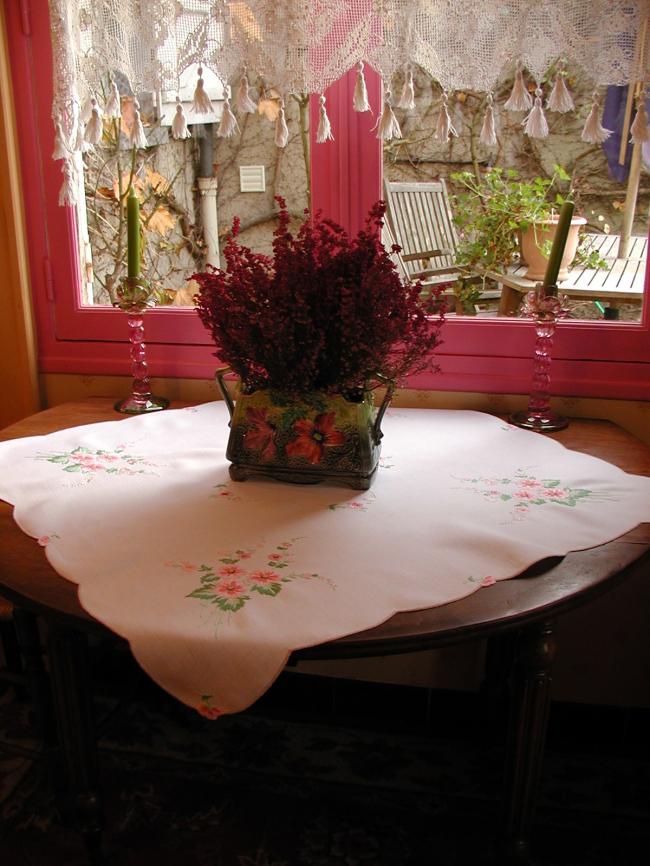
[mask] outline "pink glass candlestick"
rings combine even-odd
[[[148,286],[139,278],[128,278],[122,282],[118,295],[120,300],[115,304],[126,313],[129,331],[131,366],[133,381],[131,395],[115,404],[115,409],[119,412],[127,414],[138,414],[165,409],[169,404],[168,399],[153,395],[150,388],[144,336],[143,317],[144,313],[153,303]]]
[[[545,288],[540,284],[537,288],[526,295],[522,307],[522,314],[530,316],[535,320],[536,332],[533,366],[532,388],[527,409],[510,415],[511,423],[524,428],[544,432],[550,432],[563,429],[568,425],[567,419],[553,412],[550,408],[550,369],[552,358],[551,353],[556,325],[559,319],[568,314],[568,298],[564,295],[558,297],[556,287]]]

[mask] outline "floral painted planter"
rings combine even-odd
[[[355,489],[369,489],[378,465],[382,433],[380,427],[383,415],[392,395],[392,389],[388,389],[379,410],[374,406],[373,391],[366,391],[357,403],[342,396],[315,391],[296,396],[273,390],[259,390],[249,394],[240,393],[234,401],[225,380],[228,368],[216,372],[217,382],[230,411],[230,432],[226,455],[231,464],[230,475],[233,480],[242,481],[254,475],[264,475],[288,482],[309,484],[327,480],[347,483]]]

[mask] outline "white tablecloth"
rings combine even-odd
[[[295,486],[269,480],[230,482],[225,452],[229,421],[223,402],[81,427],[49,435],[0,443],[0,497],[15,505],[15,519],[24,531],[39,540],[56,572],[79,585],[79,597],[86,611],[128,640],[139,663],[163,687],[210,718],[247,707],[272,684],[292,651],[375,626],[396,612],[445,604],[517,574],[539,559],[607,542],[650,518],[650,479],[630,475],[602,461],[564,448],[550,439],[511,426],[491,416],[470,411],[390,410],[385,418],[382,463],[372,490],[361,493],[337,485]]]

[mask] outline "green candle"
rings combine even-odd
[[[128,278],[138,278],[140,275],[140,218],[139,201],[133,185],[132,184],[127,199],[127,239],[128,261]]]
[[[565,201],[562,206],[556,228],[553,242],[544,278],[543,285],[546,288],[556,286],[562,258],[565,248],[573,214],[574,206],[573,202],[569,201]]]

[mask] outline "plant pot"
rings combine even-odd
[[[232,480],[243,481],[256,474],[294,483],[310,484],[325,481],[343,482],[357,489],[368,489],[374,479],[380,455],[381,421],[392,395],[392,388],[388,389],[379,410],[374,407],[373,391],[364,391],[358,401],[349,400],[341,395],[314,391],[296,395],[269,389],[239,394],[234,401],[225,380],[228,369],[216,371],[217,383],[230,411],[230,433],[225,457],[232,463],[229,469]]]
[[[543,254],[540,248],[548,241],[553,241],[558,219],[532,224],[522,235],[521,249],[523,258],[528,264],[528,269],[524,275],[527,279],[538,281],[544,278],[549,258]],[[558,276],[558,283],[568,279],[568,269],[575,256],[578,245],[580,228],[587,223],[584,217],[573,217],[569,231],[565,248]]]

